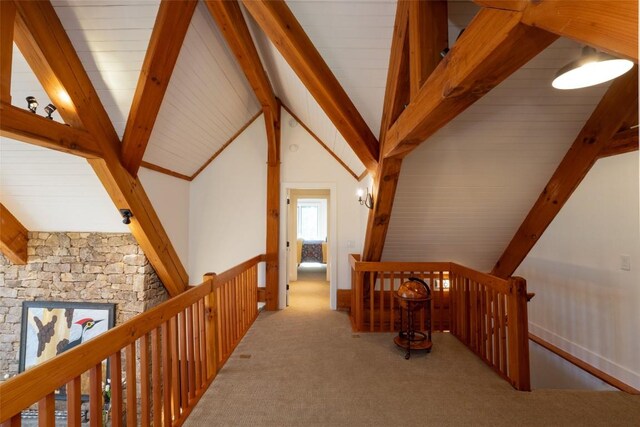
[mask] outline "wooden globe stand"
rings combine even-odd
[[[432,347],[431,334],[431,322],[430,309],[431,293],[429,287],[424,281],[414,278],[408,280],[419,282],[425,287],[427,296],[423,297],[414,297],[410,298],[397,292],[394,297],[399,300],[400,318],[400,330],[398,335],[394,339],[394,343],[401,348],[406,349],[405,359],[409,359],[411,355],[411,350],[423,350],[430,352]],[[417,330],[414,324],[414,313],[426,306],[427,315],[426,316],[426,323],[427,329],[426,333]],[[404,312],[406,312],[407,321],[405,330]]]

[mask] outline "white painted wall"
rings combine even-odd
[[[638,152],[599,160],[548,228],[516,273],[527,279],[529,291],[537,294],[529,304],[530,331],[547,341],[611,375],[636,388],[640,388],[640,345],[638,330],[640,326],[640,241],[639,207],[640,201]],[[621,255],[629,255],[631,263],[631,271],[621,271]]]
[[[265,251],[266,235],[266,132],[263,119],[259,117],[240,135],[199,175],[190,183],[189,226],[189,267],[190,283],[195,284],[200,283],[203,274],[210,272],[221,272]]]
[[[187,268],[189,259],[189,182],[171,176],[147,169],[141,168],[138,174],[140,180],[145,190],[183,265]]]
[[[575,390],[579,389],[592,390],[614,391],[617,390],[601,380],[578,367],[552,352],[530,340],[529,342],[531,378],[531,385],[532,389],[556,389]]]
[[[335,186],[335,197],[332,193],[330,203],[335,204],[337,212],[336,225],[336,239],[337,259],[335,269],[337,277],[337,289],[347,289],[351,288],[348,253],[361,253],[368,210],[357,202],[356,193],[357,187],[367,185],[357,181],[322,147],[318,144],[308,132],[300,125],[293,127],[289,124],[291,117],[287,112],[283,110],[281,135],[282,141],[282,150],[281,181],[295,188],[313,188],[309,184],[330,184]],[[299,148],[294,152],[288,148],[294,143]],[[315,188],[329,188],[320,185]]]
[[[29,231],[117,232],[124,233],[129,232],[129,228],[123,224],[117,208],[112,201],[91,167],[84,158],[0,137],[0,200]]]

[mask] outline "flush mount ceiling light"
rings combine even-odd
[[[580,58],[568,64],[558,71],[551,85],[557,89],[577,89],[596,85],[611,80],[620,76],[630,70],[633,66],[633,62],[625,59],[620,59],[598,51],[588,46],[583,48]]]
[[[25,98],[28,104],[28,108],[32,113],[36,113],[37,108],[39,104],[34,96],[29,96]]]

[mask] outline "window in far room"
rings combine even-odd
[[[298,237],[308,241],[314,240],[321,241],[326,241],[327,235],[327,199],[299,199],[297,207]]]

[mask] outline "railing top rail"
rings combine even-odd
[[[266,261],[266,255],[259,255],[257,256],[237,265],[226,271],[222,273],[216,275],[215,286],[219,286],[234,278],[239,274],[256,264]]]
[[[387,271],[392,272],[403,271],[408,272],[441,271],[447,271],[462,275],[476,282],[484,284],[493,288],[502,293],[509,293],[509,280],[500,278],[487,273],[480,272],[459,264],[452,262],[397,262],[393,261],[381,262],[372,262],[360,261],[360,254],[350,254],[349,260],[352,270],[359,272],[378,272]]]
[[[464,266],[455,263],[451,263],[451,271],[454,273],[460,274],[476,282],[489,286],[502,293],[507,294],[510,292],[509,287],[509,280],[500,278],[487,273],[480,272]]]
[[[388,271],[392,272],[397,271],[421,272],[428,271],[449,271],[451,266],[451,262],[375,262],[359,261],[359,258],[354,257],[354,254],[350,254],[350,263],[353,270],[360,272],[373,272]]]
[[[0,422],[4,422],[21,411],[26,407],[38,401],[53,391],[63,386],[77,376],[93,367],[118,351],[135,342],[140,337],[158,327],[177,314],[212,292],[214,288],[214,281],[209,279],[186,291],[102,334],[58,356],[31,368],[25,372],[0,384]],[[220,276],[231,279],[230,273],[238,274],[242,271],[237,268],[241,266],[247,268],[261,261],[265,255],[259,255],[217,276],[216,282]]]

